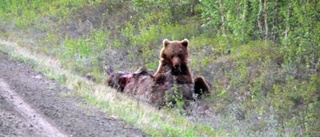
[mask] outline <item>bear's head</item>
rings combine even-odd
[[[183,66],[186,66],[189,54],[188,43],[190,42],[186,39],[185,39],[181,41],[170,41],[166,39],[164,40],[163,41],[163,48],[160,57],[167,63],[172,67],[175,69],[179,68]]]

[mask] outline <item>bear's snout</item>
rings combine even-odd
[[[172,60],[172,66],[176,69],[180,67],[181,63],[181,59],[178,57],[173,57]]]

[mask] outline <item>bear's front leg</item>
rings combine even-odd
[[[159,62],[158,69],[157,70],[153,75],[154,78],[158,77],[162,74],[160,73],[165,73],[164,70],[164,68],[166,64],[163,58],[161,58]]]
[[[157,70],[153,75],[153,76],[155,83],[160,84],[164,84],[165,82],[165,78],[164,73],[166,73],[165,70],[166,64],[163,58],[161,58],[159,62],[159,65]]]
[[[204,77],[196,77],[194,80],[194,92],[200,96],[200,97],[204,94],[209,94],[210,92],[210,87],[208,83],[205,79]]]

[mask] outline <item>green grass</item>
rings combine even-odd
[[[319,33],[319,23],[309,24],[313,28],[308,32],[298,24],[290,26],[297,29],[290,30],[287,39],[282,36],[283,30],[274,30],[281,32],[277,41],[261,39],[253,32],[254,36],[242,35],[243,31],[248,27],[248,32],[252,31],[250,24],[241,27],[237,22],[228,22],[231,28],[236,28],[233,34],[219,35],[219,26],[206,26],[205,22],[211,19],[202,17],[207,11],[201,11],[201,5],[197,4],[193,15],[186,14],[191,2],[186,0],[178,4],[152,0],[145,2],[139,0],[127,1],[89,0],[35,0],[31,1],[23,0],[3,0],[0,4],[0,19],[2,20],[0,28],[1,36],[20,41],[21,47],[29,49],[36,54],[46,54],[46,57],[53,57],[60,61],[53,61],[50,65],[80,76],[91,74],[97,79],[97,83],[88,84],[79,77],[73,78],[66,73],[60,73],[50,69],[39,69],[51,77],[71,88],[90,102],[102,108],[106,108],[113,115],[120,117],[135,125],[142,125],[149,122],[161,122],[168,117],[150,114],[150,121],[145,122],[137,118],[147,117],[145,113],[138,112],[127,118],[122,113],[131,112],[133,108],[142,106],[133,102],[125,104],[130,108],[118,111],[112,106],[118,103],[110,102],[108,97],[101,97],[94,87],[104,82],[103,65],[111,65],[117,70],[133,70],[142,65],[150,69],[155,70],[158,64],[159,51],[162,47],[161,41],[166,38],[173,40],[190,39],[190,58],[189,65],[195,76],[202,75],[206,77],[213,86],[212,95],[204,100],[208,105],[216,111],[214,115],[202,122],[201,126],[183,122],[184,116],[179,120],[170,120],[157,126],[137,126],[156,136],[181,134],[185,135],[199,135],[203,132],[213,136],[216,131],[209,127],[220,127],[230,135],[246,136],[274,136],[274,132],[278,135],[303,135],[308,132],[310,136],[318,133],[318,126],[319,101],[317,92],[320,86],[318,70],[320,71],[318,35],[310,35]],[[240,121],[234,121],[234,114],[229,109],[234,107],[242,109],[247,119]],[[219,119],[222,123],[209,123],[216,116],[223,115],[227,119]],[[42,66],[35,62],[25,57],[19,58],[33,66]],[[147,3],[166,4],[167,7],[159,7]],[[115,92],[111,92],[117,99],[122,98]],[[290,133],[292,129],[300,132],[298,134]],[[224,124],[233,125],[232,129]],[[183,127],[176,126],[179,122]],[[234,15],[226,11],[227,15]],[[259,131],[266,131],[262,135]],[[172,111],[158,113],[171,113]],[[292,22],[296,22],[293,16]],[[193,132],[191,128],[198,130]],[[212,2],[207,0],[201,2]],[[303,15],[298,13],[293,15]],[[67,27],[72,27],[68,31]],[[235,3],[231,1],[226,3]]]
[[[1,51],[9,53],[10,57],[28,64],[35,69],[43,73],[47,77],[58,81],[71,90],[77,95],[83,97],[87,102],[96,106],[107,113],[109,115],[123,119],[133,125],[142,129],[143,131],[152,136],[181,136],[185,137],[202,136],[223,136],[223,132],[212,129],[211,126],[205,124],[188,121],[176,111],[168,109],[159,110],[149,105],[142,102],[138,102],[130,97],[117,92],[104,85],[91,82],[65,69],[61,68],[58,61],[43,55],[33,54],[35,53],[18,45],[12,46],[9,44],[5,44],[1,43]]]

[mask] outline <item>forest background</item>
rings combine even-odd
[[[320,2],[316,0],[275,0],[271,1],[265,0],[133,0],[8,0],[1,0],[0,5],[0,34],[2,38],[13,39],[20,39],[20,43],[24,43],[25,47],[34,51],[46,54],[60,60],[64,67],[82,76],[92,75],[97,83],[103,83],[105,76],[103,67],[107,65],[117,70],[133,71],[142,65],[152,70],[157,69],[162,40],[166,38],[172,40],[180,40],[187,38],[190,42],[190,55],[189,65],[194,75],[204,75],[212,85],[212,94],[204,100],[216,115],[220,115],[218,124],[211,116],[201,119],[201,122],[209,124],[214,128],[222,129],[235,135],[250,136],[260,135],[265,136],[316,136],[320,135]]]

